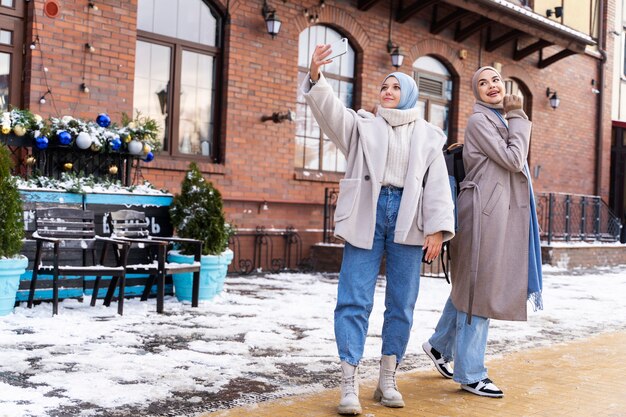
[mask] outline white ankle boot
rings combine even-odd
[[[398,365],[396,362],[396,355],[383,355],[380,364],[380,373],[378,385],[374,395],[374,399],[381,402],[382,405],[393,408],[401,408],[405,406],[402,396],[397,388],[396,381],[396,370]]]
[[[342,415],[358,415],[362,411],[358,396],[359,394],[357,367],[350,364],[342,360],[341,365],[342,374],[341,387],[341,397],[337,412]]]

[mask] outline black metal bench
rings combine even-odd
[[[32,308],[38,275],[53,275],[53,315],[58,314],[58,300],[59,276],[97,276],[97,280],[102,276],[110,276],[124,280],[126,272],[126,261],[129,244],[119,240],[97,236],[95,232],[94,215],[93,211],[76,208],[44,208],[36,210],[36,229],[32,236],[36,243],[36,249],[27,307]],[[115,265],[106,266],[107,250],[110,245],[114,246],[117,254]],[[79,262],[71,262],[66,264],[61,252],[66,253],[70,251],[79,253]],[[92,259],[91,265],[86,264],[89,252]],[[102,251],[96,264],[96,250]]]
[[[198,304],[200,279],[200,264],[202,249],[202,242],[197,240],[174,237],[152,237],[149,232],[149,224],[144,212],[132,210],[120,210],[109,213],[108,221],[112,238],[130,243],[129,253],[133,256],[134,251],[139,250],[144,254],[142,258],[135,258],[143,261],[139,263],[131,263],[125,266],[128,273],[135,273],[148,274],[141,300],[146,301],[156,278],[157,288],[157,313],[163,313],[165,276],[177,273],[193,272],[192,306],[197,308]],[[194,264],[185,264],[166,262],[167,250],[173,244],[182,242],[195,243],[194,260]],[[115,290],[119,285],[118,306],[118,311],[121,315],[123,311],[124,288],[125,284],[123,277],[111,279],[103,305],[109,306],[114,295]],[[94,286],[91,305],[95,305],[100,280],[97,276]],[[116,253],[117,258],[123,255]]]

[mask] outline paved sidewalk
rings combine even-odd
[[[398,384],[407,405],[402,409],[392,409],[384,407],[373,401],[372,396],[376,381],[361,381],[361,396],[364,417],[424,417],[447,416],[480,417],[493,416],[520,417],[524,416],[543,417],[611,417],[626,416],[626,332],[604,334],[568,343],[516,352],[488,361],[489,375],[505,393],[505,397],[501,399],[482,398],[462,391],[457,383],[444,379],[434,370],[400,373]],[[206,414],[211,417],[296,417],[316,417],[337,416],[335,408],[339,393],[338,388],[307,396],[291,397],[265,403]]]

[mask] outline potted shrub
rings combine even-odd
[[[211,182],[205,180],[195,163],[191,163],[183,181],[180,195],[175,195],[169,211],[172,223],[178,237],[196,239],[202,241],[203,245],[201,267],[200,300],[209,300],[222,291],[228,267],[233,257],[233,253],[228,247],[228,240],[232,233],[232,229],[225,219],[221,195]],[[192,273],[185,273],[173,275],[175,294],[180,301],[191,301]],[[193,247],[181,244],[178,250],[168,252],[168,262],[193,263]]]
[[[0,315],[6,315],[12,312],[15,303],[20,277],[25,271],[28,264],[28,259],[20,253],[23,243],[24,231],[22,202],[15,180],[11,174],[11,166],[12,162],[10,153],[4,144],[0,144],[0,197],[0,252]]]

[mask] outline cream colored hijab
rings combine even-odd
[[[481,73],[486,70],[491,70],[495,72],[500,78],[502,80],[501,74],[494,68],[490,66],[483,66],[476,71],[473,76],[471,81],[472,85],[472,90],[476,100],[476,102],[486,107],[496,109],[503,109],[503,103],[501,102],[497,104],[490,104],[480,100],[480,97],[478,91],[478,83]]]

